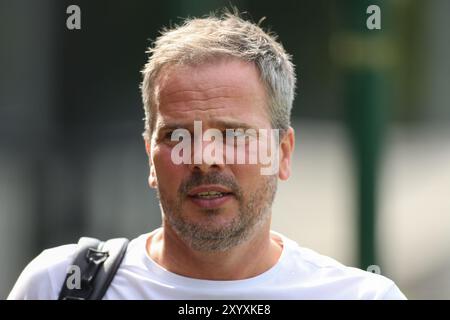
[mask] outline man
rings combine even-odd
[[[149,185],[157,190],[162,214],[163,226],[131,241],[123,261],[103,299],[405,299],[403,295],[393,282],[385,277],[342,265],[332,259],[301,247],[286,237],[271,230],[271,207],[275,196],[278,178],[285,181],[289,177],[294,146],[294,132],[290,125],[290,115],[295,89],[295,73],[290,57],[272,35],[265,33],[260,27],[233,14],[226,13],[222,16],[188,20],[183,25],[164,31],[149,51],[150,57],[143,71],[142,93],[146,118],[144,138],[150,166]],[[56,299],[64,282],[66,271],[73,261],[76,245],[66,245],[45,251],[27,266],[10,294],[9,299]],[[235,160],[243,155],[245,159],[268,153],[273,156],[270,162],[256,161],[249,163]],[[251,141],[257,141],[258,152],[251,148]],[[268,163],[273,170],[268,174],[264,169]],[[258,142],[269,139],[271,147]],[[240,145],[234,138],[244,137]],[[180,148],[180,137],[186,143]],[[212,132],[213,139],[204,136]]]

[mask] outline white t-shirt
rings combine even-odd
[[[282,253],[277,263],[267,271],[257,276],[242,280],[219,281],[196,279],[183,276],[168,271],[151,259],[146,250],[146,239],[158,230],[142,235],[131,241],[123,261],[103,299],[200,299],[204,300],[213,299],[331,299],[407,299],[393,282],[380,275],[345,266],[332,259],[300,246],[295,242],[280,234],[272,231],[271,236],[283,244]],[[20,276],[7,299],[57,299],[69,266],[73,260],[77,245],[71,244],[45,250],[29,263]]]

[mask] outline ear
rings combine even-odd
[[[157,179],[154,165],[152,159],[151,148],[151,144],[149,140],[147,139],[145,139],[145,147],[146,151],[149,161],[149,168],[150,170],[148,180],[149,186],[152,188],[157,188]]]
[[[279,171],[278,175],[281,180],[287,180],[291,173],[291,165],[295,144],[295,133],[293,128],[289,127],[287,131],[284,135],[282,139],[280,144],[279,167]]]

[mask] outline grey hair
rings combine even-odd
[[[233,12],[226,11],[218,17],[215,13],[203,18],[186,19],[182,25],[171,28],[164,28],[152,47],[148,49],[149,58],[142,71],[143,79],[141,86],[142,97],[145,114],[145,125],[144,138],[150,139],[154,124],[154,113],[156,102],[154,89],[160,73],[164,66],[201,63],[217,57],[233,57],[246,61],[254,63],[259,71],[261,80],[267,91],[269,113],[272,127],[285,130],[290,126],[290,116],[295,93],[296,79],[294,67],[291,57],[277,40],[277,36],[271,32],[265,32],[259,25],[262,20],[257,24],[243,19],[235,9]]]

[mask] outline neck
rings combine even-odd
[[[240,280],[256,276],[266,271],[276,264],[281,254],[282,249],[280,244],[271,239],[270,234],[270,219],[267,224],[255,231],[253,236],[249,240],[226,251],[210,252],[196,251],[183,241],[169,225],[165,223],[163,228],[147,240],[147,251],[152,259],[167,270],[180,275],[192,278],[214,280]]]

